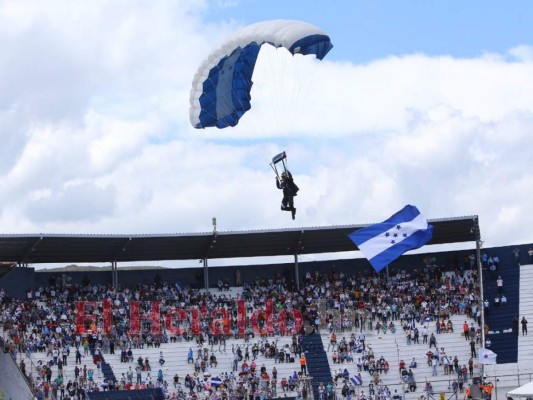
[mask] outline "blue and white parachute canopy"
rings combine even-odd
[[[283,47],[293,54],[314,55],[321,61],[333,46],[327,34],[317,27],[306,22],[291,20],[272,20],[252,24],[235,32],[202,63],[194,78],[190,98],[190,116],[191,124],[196,128],[203,128],[215,126],[219,128],[224,128],[237,125],[241,116],[250,109],[252,78],[254,68],[261,46],[266,43],[278,47]]]

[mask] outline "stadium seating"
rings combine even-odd
[[[87,396],[87,400],[165,400],[165,395],[161,389],[141,389],[143,390],[120,391],[111,391],[93,392],[89,392]]]
[[[315,398],[319,399],[318,388],[321,382],[330,382],[332,378],[326,351],[325,350],[320,334],[314,333],[306,336],[303,348],[306,356],[308,373],[312,378],[312,385]]]
[[[489,335],[492,341],[492,349],[497,355],[497,365],[485,365],[484,373],[488,378],[498,382],[502,386],[515,386],[525,383],[520,378],[520,374],[526,373],[527,381],[530,380],[533,362],[533,354],[530,350],[533,346],[533,334],[522,335],[522,328],[519,324],[519,335],[513,335],[512,330],[512,318],[516,316],[520,319],[525,316],[531,324],[533,313],[533,264],[519,266],[509,265],[505,270],[500,269],[500,274],[504,280],[504,292],[508,298],[509,303],[512,308],[512,303],[519,303],[518,309],[510,312],[503,307],[499,310],[489,313],[489,327],[491,331],[498,328],[493,328],[492,321],[498,326],[505,327],[498,333]],[[511,274],[519,275],[519,283],[511,286],[512,278],[508,281],[505,277]],[[508,352],[517,359],[516,362],[506,362],[502,360],[509,360]]]
[[[483,274],[484,297],[489,303],[489,312],[485,314],[485,323],[489,329],[489,334],[487,335],[492,343],[491,350],[498,354],[498,363],[516,363],[518,360],[518,336],[512,333],[512,324],[513,318],[519,318],[519,300],[521,295],[520,290],[520,279],[523,269],[518,267],[512,262],[510,254],[498,254],[499,258],[504,260],[497,271],[491,271],[484,267]],[[496,282],[498,275],[502,277],[504,284],[504,293],[507,299],[507,304],[496,306],[494,300],[498,293]]]
[[[417,384],[417,393],[422,393],[425,382],[431,382],[435,392],[449,392],[451,383],[456,375],[443,375],[443,367],[439,367],[438,376],[432,376],[432,369],[428,366],[426,353],[430,350],[428,344],[423,344],[420,336],[420,344],[407,345],[407,341],[403,330],[399,328],[394,334],[389,331],[385,334],[365,329],[366,344],[372,348],[377,360],[383,355],[390,365],[389,371],[380,375],[383,385],[388,386],[391,391],[396,390],[403,394],[407,389],[407,385],[402,382],[399,370],[399,363],[403,359],[408,366],[413,357],[417,362],[417,368],[412,370]],[[462,335],[462,325],[464,321],[464,315],[455,315],[450,317],[454,326],[454,333],[443,333],[436,335],[439,348],[443,347],[448,356],[457,356],[461,366],[468,363],[470,356],[470,347]],[[336,364],[332,362],[333,349],[329,348],[328,355],[330,370],[334,372],[347,368],[351,376],[357,371],[357,358],[354,363]],[[363,385],[359,388],[367,393],[368,386],[371,381],[370,374],[362,373]],[[322,331],[322,339],[326,343],[330,340],[328,331]],[[433,328],[434,322],[429,324],[430,332],[434,332]],[[336,336],[340,340],[343,336],[342,332]],[[422,324],[416,326],[422,331]],[[350,333],[348,331],[345,336],[349,337]]]
[[[510,330],[512,317],[533,316],[533,265],[516,266],[508,262],[502,262],[498,273],[504,280],[504,292],[508,300],[507,305],[495,308],[492,300],[496,293],[495,278],[490,271],[483,271],[485,297],[491,300],[490,312],[486,319],[489,328],[493,351],[498,354],[498,366],[485,366],[484,371],[489,377],[509,373],[509,368],[526,368],[533,363],[533,356],[527,351],[519,350],[533,346],[533,336],[514,335]],[[444,375],[442,366],[438,366],[438,374],[433,377],[432,368],[426,363],[429,344],[423,344],[420,335],[420,344],[408,343],[398,321],[396,333],[371,330],[365,326],[366,344],[372,347],[376,358],[383,355],[390,365],[389,371],[380,375],[381,384],[410,398],[421,397],[426,382],[431,382],[436,393],[450,392],[455,375]],[[158,370],[162,370],[170,392],[182,390],[185,375],[194,373],[194,367],[187,362],[187,353],[191,347],[196,357],[198,349],[196,342],[183,340],[173,343],[163,343],[158,347],[146,347],[133,350],[133,362],[120,362],[120,349],[114,354],[104,354],[105,362],[99,375],[91,357],[84,357],[81,364],[94,369],[96,379],[101,382],[105,378],[120,381],[131,365],[134,369],[138,357],[149,358],[153,371],[142,372],[142,380],[155,382]],[[346,368],[352,377],[357,371],[357,354],[353,362],[335,364],[332,360],[333,348],[328,349],[329,331],[324,325],[318,334],[305,336],[304,349],[307,359],[308,372],[311,377],[316,398],[316,388],[320,382],[331,381],[338,371]],[[227,340],[225,348],[221,345],[204,345],[210,354],[216,354],[218,365],[207,368],[206,381],[215,376],[221,376],[232,370],[233,358],[232,348],[240,347],[244,349],[262,341],[277,342],[278,347],[291,344],[291,337],[287,336],[261,338],[257,337],[249,340],[231,338]],[[457,356],[461,365],[467,365],[470,358],[470,348],[462,333],[462,326],[466,318],[463,314],[450,316],[455,332],[436,334],[437,345],[444,348],[448,356]],[[256,361],[258,369],[264,365],[270,375],[275,366],[278,372],[277,396],[296,396],[298,391],[283,392],[279,384],[280,380],[300,370],[298,360],[286,363],[260,356]],[[401,359],[408,364],[413,357],[417,360],[417,368],[413,370],[418,389],[412,395],[406,394],[407,385],[402,381],[398,367]],[[89,399],[113,399],[138,397],[120,397],[118,392],[94,392]],[[71,351],[65,371],[65,383],[73,379],[74,355]],[[362,372],[363,383],[355,389],[369,393],[370,374]],[[36,352],[31,355],[32,362],[48,362],[45,353]],[[347,332],[337,331],[338,340],[359,332],[353,326]],[[242,289],[231,287],[228,295],[239,296]],[[164,354],[165,362],[162,367],[158,363],[160,351]],[[475,359],[475,377],[481,373],[480,366]],[[174,386],[173,377],[177,374],[181,380],[179,385]],[[434,332],[435,321],[429,321],[428,325],[430,332]],[[53,366],[54,378],[57,374],[57,367]],[[422,332],[422,323],[416,326]],[[340,384],[336,389],[340,395]],[[506,380],[500,378],[500,385]],[[109,397],[92,397],[105,395]]]

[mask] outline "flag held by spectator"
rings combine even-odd
[[[490,350],[488,349],[482,348],[480,349],[479,350],[479,360],[478,360],[480,364],[497,364],[496,360],[497,358],[497,354]]]
[[[212,377],[210,381],[212,386],[215,386],[213,387],[218,388],[222,383],[222,379],[220,377],[216,376],[217,377]]]
[[[362,385],[362,379],[360,375],[356,375],[351,378],[350,379],[351,382],[356,386]]]
[[[428,224],[426,218],[423,217],[415,206],[407,205],[401,210],[382,223],[374,224],[353,232],[347,236],[354,242],[369,261],[375,270],[379,272],[391,262],[398,258],[407,251],[420,248],[431,240],[433,231],[433,226]]]

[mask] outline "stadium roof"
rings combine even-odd
[[[98,235],[26,234],[0,234],[0,262],[11,262],[21,264],[64,263],[91,263],[181,260],[239,258],[344,252],[358,249],[346,235],[367,225],[343,225],[345,226],[315,227],[289,229],[176,234]],[[478,224],[477,216],[429,220],[434,227],[433,238],[428,244],[446,244],[475,241]]]

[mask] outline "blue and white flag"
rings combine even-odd
[[[212,386],[216,387],[216,388],[220,386],[222,383],[222,379],[217,376],[213,377],[212,377],[210,381]]]
[[[428,224],[426,218],[423,217],[415,206],[407,205],[401,210],[382,223],[374,224],[354,232],[348,235],[350,239],[354,242],[369,261],[375,270],[379,272],[391,262],[398,258],[407,251],[419,248],[431,240],[433,231],[433,226]]]
[[[359,374],[357,375],[356,375],[351,378],[350,379],[351,382],[356,386],[362,385],[362,379],[360,374]]]

